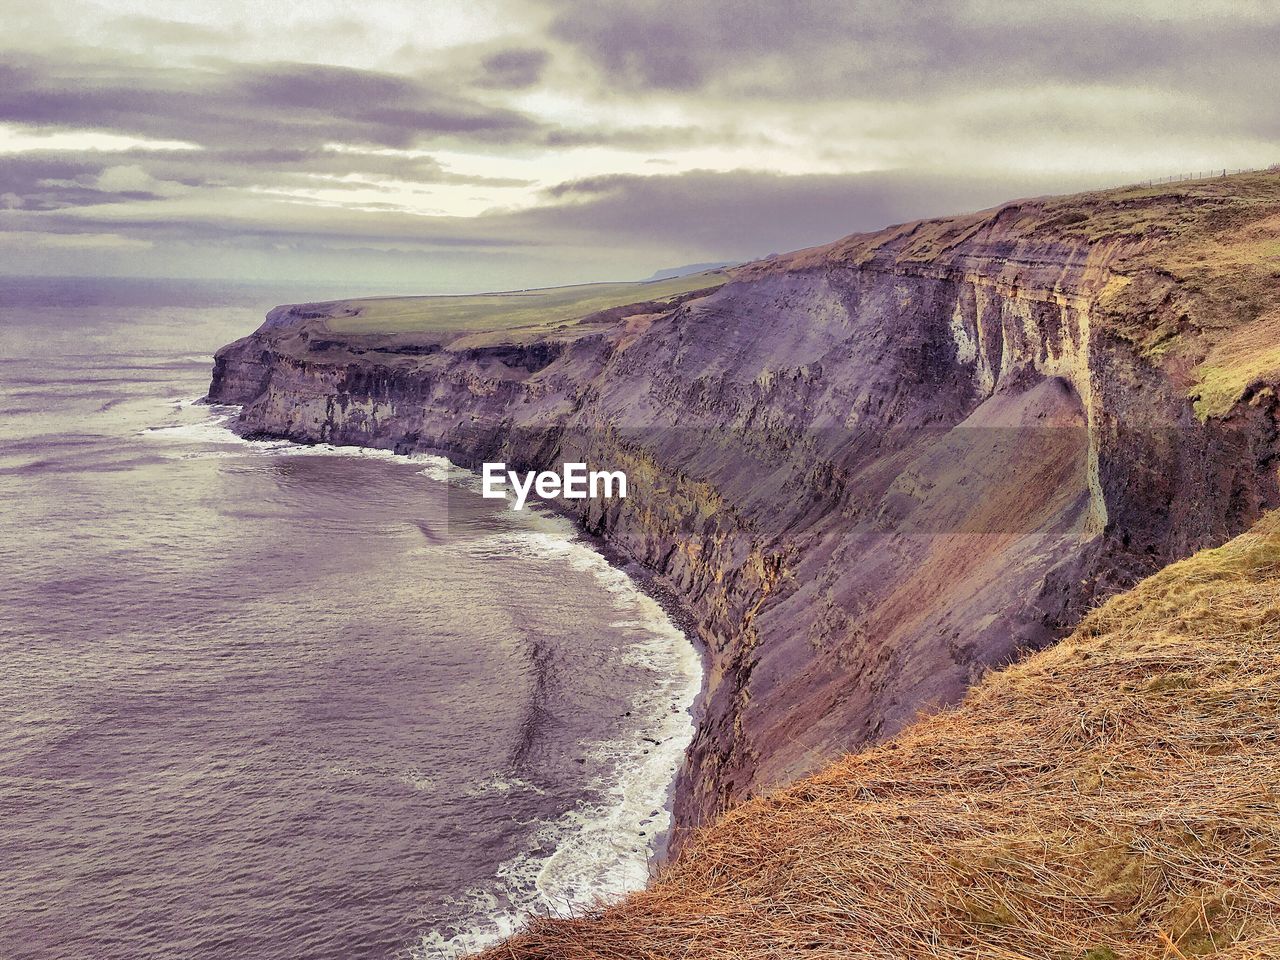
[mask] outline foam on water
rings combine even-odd
[[[650,877],[650,863],[655,847],[670,829],[669,792],[694,732],[691,709],[701,687],[702,673],[698,652],[655,600],[641,591],[629,576],[579,540],[571,523],[563,517],[540,512],[533,514],[536,530],[497,534],[478,542],[474,549],[524,553],[533,558],[554,558],[592,575],[609,596],[617,614],[614,627],[643,627],[642,639],[623,654],[627,661],[652,675],[652,685],[638,692],[630,704],[636,722],[630,735],[597,745],[591,756],[605,772],[592,784],[597,801],[583,802],[556,821],[541,825],[535,836],[538,847],[553,850],[549,855],[521,855],[503,866],[498,890],[471,890],[460,899],[472,924],[457,932],[433,931],[414,952],[416,960],[448,960],[485,947],[511,934],[533,915],[571,912],[642,889]]]
[[[234,432],[230,426],[240,412],[239,405],[203,404],[203,397],[175,398],[170,401],[175,411],[181,414],[203,413],[199,418],[185,422],[145,428],[140,434],[147,438],[189,445],[193,442],[235,448],[235,453],[253,452],[278,456],[342,456],[423,464],[422,474],[436,480],[446,481],[466,472],[444,457],[423,453],[405,455],[377,448],[323,443],[305,444],[283,439],[247,439]],[[201,451],[195,456],[218,456],[220,451]]]
[[[652,677],[634,696],[630,705],[635,722],[628,734],[597,745],[589,754],[601,772],[589,786],[589,797],[559,818],[539,824],[530,831],[528,850],[502,864],[489,884],[459,894],[456,905],[458,919],[446,928],[431,930],[411,952],[415,960],[449,960],[483,948],[515,932],[533,915],[570,913],[642,888],[649,879],[651,859],[672,824],[668,796],[694,732],[692,709],[702,683],[702,665],[697,651],[656,600],[644,593],[629,576],[584,542],[568,518],[536,508],[520,513],[518,528],[475,539],[469,547],[477,553],[500,552],[559,562],[589,574],[601,587],[616,615],[612,625],[639,637],[622,655],[627,663]],[[172,402],[184,419],[199,411],[199,419],[147,429],[148,438],[228,447],[278,456],[350,456],[420,463],[423,477],[479,491],[481,479],[443,457],[328,444],[305,445],[283,440],[245,440],[229,428],[239,409],[232,406],[196,406],[196,398],[180,398]],[[538,791],[536,786],[515,776],[488,779],[471,787],[476,792]]]

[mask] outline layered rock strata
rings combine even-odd
[[[327,304],[278,308],[259,331],[219,351],[209,398],[244,405],[239,422],[246,433],[407,451],[440,451],[468,468],[498,459],[525,471],[579,460],[629,474],[627,500],[563,502],[583,526],[655,571],[689,611],[709,655],[704,716],[678,788],[677,820],[687,827],[745,796],[809,773],[843,752],[895,733],[923,712],[956,701],[983,672],[1064,635],[1095,601],[1178,557],[1229,538],[1278,501],[1275,391],[1255,390],[1223,417],[1197,418],[1184,375],[1122,331],[1116,311],[1133,311],[1130,285],[1146,283],[1159,236],[1129,233],[1089,237],[1026,223],[1026,210],[1016,206],[972,217],[911,224],[739,268],[722,287],[668,304],[643,304],[560,325],[477,335],[334,333]],[[1150,296],[1148,325],[1180,301]]]

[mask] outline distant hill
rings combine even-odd
[[[725,262],[712,262],[691,264],[659,270],[642,282],[650,282],[660,280],[674,279],[709,270],[738,265],[739,261],[729,261]]]

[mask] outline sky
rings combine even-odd
[[[1275,0],[1058,0],[361,0],[172,0],[0,0],[0,273],[225,278],[381,285],[399,292],[461,292],[642,277],[679,264],[753,259],[909,219],[979,209],[1005,200],[1216,168],[1260,167],[1280,160],[1280,97],[1276,97],[1280,6]]]

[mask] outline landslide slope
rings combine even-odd
[[[241,404],[243,431],[302,440],[445,452],[466,467],[497,459],[524,470],[573,461],[628,471],[628,499],[563,503],[589,529],[656,571],[687,607],[709,654],[705,711],[676,795],[677,822],[691,826],[744,798],[811,773],[851,749],[895,735],[924,711],[955,703],[983,673],[1064,636],[1097,601],[1199,548],[1223,543],[1279,502],[1280,172],[1026,201],[967,216],[917,222],[662,287],[544,294],[532,316],[522,294],[441,308],[441,301],[356,301],[277,308],[258,332],[218,352],[210,399]]]
[[[483,956],[489,960],[759,960],[783,958],[1106,960],[1208,956],[1229,960],[1280,957],[1280,627],[1280,524],[1274,514],[1226,545],[1175,563],[1089,614],[1068,639],[1018,665],[987,676],[958,707],[916,723],[883,745],[852,755],[769,797],[740,805],[686,842],[682,855],[648,889],[611,906],[571,919],[543,919]]]

